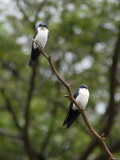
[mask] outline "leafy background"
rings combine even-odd
[[[99,143],[91,134],[84,122],[81,115],[69,130],[62,126],[63,122],[67,112],[70,102],[63,97],[67,92],[54,75],[51,70],[46,59],[41,55],[34,68],[29,68],[28,65],[31,49],[31,45],[35,27],[42,21],[47,22],[50,33],[50,37],[45,49],[48,54],[52,56],[53,61],[56,68],[65,81],[70,84],[73,93],[82,84],[88,85],[90,93],[90,99],[85,111],[90,122],[98,133],[105,133],[106,137],[105,141],[112,152],[116,159],[120,159],[120,126],[119,122],[120,116],[120,0],[80,0],[60,0],[62,1],[48,0],[1,0],[0,11],[0,98],[0,159],[3,160],[60,160],[107,160],[108,158],[105,154]]]

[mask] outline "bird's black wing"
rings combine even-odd
[[[77,95],[78,97],[79,90],[78,88],[73,95],[73,96],[76,100]]]
[[[29,64],[29,66],[32,66],[34,62],[38,57],[40,53],[40,49],[36,48],[35,50],[33,46],[34,42],[32,42],[32,46],[31,57]],[[36,28],[35,33],[33,38],[35,39],[36,35],[38,34],[38,30]]]
[[[33,37],[34,39],[38,33],[38,29],[36,27],[35,32],[35,33]]]
[[[47,41],[49,38],[49,33],[48,31],[48,36]]]
[[[80,113],[80,111],[78,110],[74,110],[72,109],[73,105],[73,102],[71,102],[69,108],[68,112],[64,121],[63,125],[67,124],[67,128],[69,128],[74,121],[76,120]],[[79,89],[77,89],[75,93],[73,95],[76,100],[77,95],[78,97]]]

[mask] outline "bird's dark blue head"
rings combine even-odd
[[[38,27],[43,27],[47,28],[47,24],[43,22],[41,23],[40,23]]]
[[[84,88],[88,89],[88,86],[84,85],[82,85],[78,88]]]

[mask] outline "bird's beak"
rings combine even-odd
[[[44,27],[42,25],[41,29],[44,30]]]

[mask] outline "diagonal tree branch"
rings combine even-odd
[[[80,105],[74,98],[71,91],[69,84],[66,83],[61,77],[55,68],[51,59],[51,56],[48,56],[44,50],[43,49],[40,43],[34,39],[32,40],[40,47],[41,51],[48,61],[52,70],[57,77],[60,81],[66,88],[69,94],[68,98],[72,101],[73,101],[73,102],[78,108],[81,112],[83,118],[91,133],[97,138],[104,150],[111,160],[115,160],[114,156],[112,154],[107,147],[104,141],[104,135],[102,134],[101,136],[94,130],[92,126],[89,122],[85,113],[84,110]]]
[[[118,37],[114,51],[112,64],[110,70],[110,88],[109,90],[110,94],[110,98],[109,103],[107,108],[108,108],[105,114],[105,115],[109,116],[108,117],[107,121],[105,125],[101,131],[98,133],[105,133],[106,136],[108,136],[113,125],[114,119],[116,114],[117,114],[116,110],[116,106],[117,106],[115,102],[115,97],[114,99],[115,92],[117,85],[116,75],[117,70],[117,66],[120,55],[120,27],[119,30]],[[82,155],[79,159],[86,160],[89,155],[90,155],[97,145],[98,145],[97,140],[95,140],[91,142],[86,150],[87,151],[84,151]]]
[[[120,139],[119,139],[114,142],[115,143],[110,146],[110,150],[113,152],[119,152],[120,150]],[[107,158],[105,154],[103,153],[99,155],[95,160],[106,160]]]

